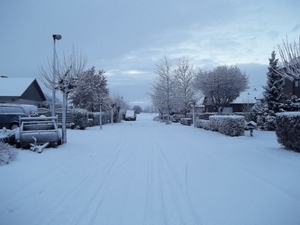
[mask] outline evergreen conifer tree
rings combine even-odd
[[[280,111],[280,101],[283,97],[283,79],[281,75],[277,72],[279,69],[278,63],[278,59],[276,59],[276,54],[274,50],[271,54],[271,58],[269,60],[269,65],[267,75],[267,84],[264,88],[264,97],[266,102],[268,106],[269,112],[272,115]]]

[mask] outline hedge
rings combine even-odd
[[[245,121],[244,116],[221,116],[217,115],[215,116],[211,116],[209,117],[210,125],[210,130],[219,132],[229,136],[240,136],[244,135],[244,127]]]
[[[195,126],[198,128],[202,128],[206,130],[210,130],[210,121],[208,120],[201,119],[197,119],[195,123]]]
[[[276,127],[275,131],[277,136],[277,141],[286,148],[298,152],[300,152],[300,112],[283,112],[285,113],[280,113],[276,114]]]

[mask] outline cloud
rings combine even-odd
[[[300,23],[296,24],[298,25],[295,25],[291,31],[292,32],[298,32],[300,29]]]

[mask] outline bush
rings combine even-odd
[[[191,118],[181,118],[181,120],[180,120],[182,125],[186,125],[189,126],[193,123]]]
[[[6,143],[0,142],[0,165],[7,164],[12,161],[16,158],[18,154],[17,150],[8,144]]]
[[[100,125],[100,112],[95,112],[90,114],[92,115],[90,116],[92,119],[92,126],[96,126]],[[110,120],[110,113],[108,112],[103,111],[101,115],[102,122],[102,126],[104,124],[107,124]]]
[[[213,131],[217,131],[226,135],[231,136],[240,136],[244,135],[244,127],[245,121],[244,116],[211,116],[209,117],[210,125],[210,129]]]
[[[277,137],[277,141],[286,148],[300,153],[300,112],[286,112],[284,113],[278,113],[276,117],[276,130],[275,130]]]
[[[73,113],[73,123],[75,124],[75,128],[77,129],[84,130],[88,125],[88,119],[87,110],[81,109],[74,109],[72,113]]]
[[[208,120],[201,119],[197,119],[195,123],[195,126],[198,128],[202,128],[206,130],[210,130],[210,121]]]

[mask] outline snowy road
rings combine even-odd
[[[247,134],[242,137],[228,137],[221,134],[176,124],[168,125],[152,121],[153,115],[140,114],[137,121],[104,126],[102,131],[97,126],[84,131],[68,130],[68,143],[55,149],[50,148],[39,154],[28,151],[21,151],[17,160],[8,165],[0,167],[0,225],[19,225],[23,224],[38,225],[65,225],[69,224],[76,225],[161,225],[205,225],[217,224],[227,225],[278,224],[300,225],[300,154],[282,150],[276,140],[274,132],[255,132],[253,139]]]

